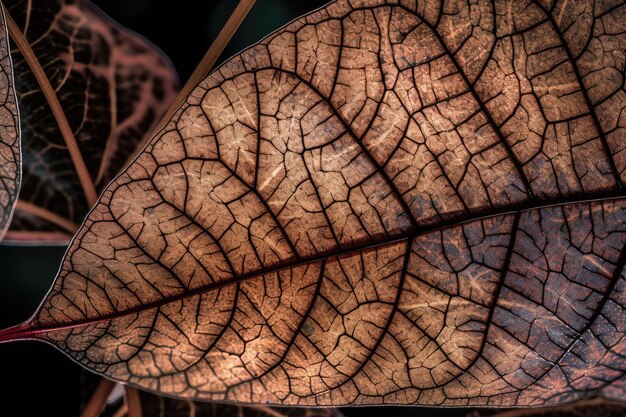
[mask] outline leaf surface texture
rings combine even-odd
[[[12,332],[15,337],[36,337],[54,344],[80,363],[111,378],[168,395],[199,399],[292,405],[405,404],[460,406],[548,405],[574,400],[596,391],[623,392],[626,363],[626,221],[624,129],[624,8],[623,2],[486,2],[436,1],[387,3],[378,1],[334,2],[292,23],[227,62],[205,79],[144,151],[106,190],[72,243],[54,285],[34,319]]]

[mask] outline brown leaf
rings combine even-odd
[[[386,4],[381,0],[337,1],[294,22],[227,62],[198,86],[178,112],[132,164],[105,191],[70,246],[56,281],[37,314],[27,323],[0,334],[0,340],[31,338],[49,341],[91,370],[148,390],[188,398],[291,405],[398,404],[465,406],[542,405],[571,401],[597,391],[622,393],[626,366],[626,213],[624,131],[624,4],[566,2],[549,9],[542,3],[517,1],[471,4],[462,1]]]
[[[196,402],[189,400],[179,400],[155,395],[140,391],[141,404],[143,417],[157,417],[161,416],[174,417],[344,417],[338,410],[331,408],[279,408],[264,406],[243,406],[232,404],[227,404],[200,402]]]
[[[33,2],[25,0],[10,0],[3,2],[15,24],[17,34],[24,37],[25,46],[13,43],[12,53],[21,119],[23,142],[24,180],[17,209],[7,239],[23,241],[67,241],[82,221],[97,195],[119,171],[145,135],[159,120],[175,97],[177,86],[177,77],[167,58],[146,40],[120,26],[88,2],[81,0],[52,0],[44,2]],[[71,147],[66,140],[73,135],[77,155],[70,156]],[[29,60],[29,54],[43,70],[39,75]],[[42,82],[50,85],[53,97],[47,96]],[[65,133],[61,117],[69,125]],[[54,106],[55,98],[60,107]]]
[[[0,6],[0,241],[4,235],[9,225],[19,190],[21,179],[21,166],[19,120],[11,60],[9,50],[7,29],[3,11]]]

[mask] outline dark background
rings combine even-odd
[[[52,347],[36,341],[0,345],[0,417],[62,416],[77,417],[97,379]],[[184,0],[95,0],[96,4],[121,24],[141,34],[158,46],[169,56],[177,70],[183,83],[195,68],[236,5],[236,0],[191,1]],[[51,285],[65,251],[65,247],[21,247],[0,245],[0,329],[25,321],[35,310]],[[325,0],[258,0],[220,58],[220,63],[297,17],[325,4]],[[415,408],[361,408],[344,410],[346,416],[370,416],[391,413],[395,416],[450,416],[466,414],[467,410]]]

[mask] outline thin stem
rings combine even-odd
[[[114,388],[116,383],[107,379],[102,378],[99,384],[84,410],[81,417],[98,417],[102,411],[106,403],[106,401]]]
[[[70,240],[72,235],[61,232],[31,231],[9,230],[4,236],[2,242],[13,244],[30,244],[34,243],[53,244],[65,244]]]
[[[128,407],[128,417],[142,417],[142,413],[140,400],[139,393],[137,389],[126,385],[125,388],[125,393],[126,403]]]
[[[128,406],[125,402],[113,415],[112,417],[123,417],[127,415],[128,411]]]
[[[200,62],[177,96],[176,98],[158,124],[147,134],[127,161],[126,167],[154,136],[165,127],[174,114],[200,82],[207,77],[230,40],[245,18],[255,3],[255,0],[240,0],[238,4]]]
[[[286,417],[286,414],[284,414],[278,411],[278,409],[271,408],[271,407],[256,405],[257,406],[250,406],[250,408],[258,410],[261,414],[262,415],[266,415],[270,417]]]
[[[47,221],[63,229],[72,235],[79,229],[79,225],[65,218],[47,210],[44,208],[23,200],[18,200],[16,204],[16,209],[35,216]]]
[[[37,81],[45,97],[59,128],[64,140],[74,166],[89,207],[94,206],[98,196],[93,182],[79,148],[75,137],[56,94],[50,82],[29,43],[6,9],[4,9],[9,34],[11,38],[17,46]]]

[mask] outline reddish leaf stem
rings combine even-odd
[[[2,330],[0,330],[0,344],[2,343],[15,341],[24,340],[35,338],[36,335],[42,332],[35,329],[34,330],[28,321],[19,325]]]
[[[17,209],[38,217],[51,223],[63,229],[67,232],[72,235],[78,230],[79,226],[71,221],[48,210],[44,208],[23,200],[18,200],[16,206]]]
[[[106,401],[114,388],[116,383],[107,379],[102,378],[99,384],[94,393],[91,397],[84,410],[81,417],[98,417],[102,411],[106,403]]]
[[[128,411],[128,406],[125,402],[115,413],[112,417],[123,417],[127,415]]]
[[[71,235],[66,233],[49,231],[30,231],[8,230],[3,239],[3,242],[20,245],[21,244],[67,244],[71,237]]]
[[[134,388],[127,385],[125,388],[125,394],[126,402],[128,409],[128,417],[142,417],[142,413],[140,399],[138,390]]]

